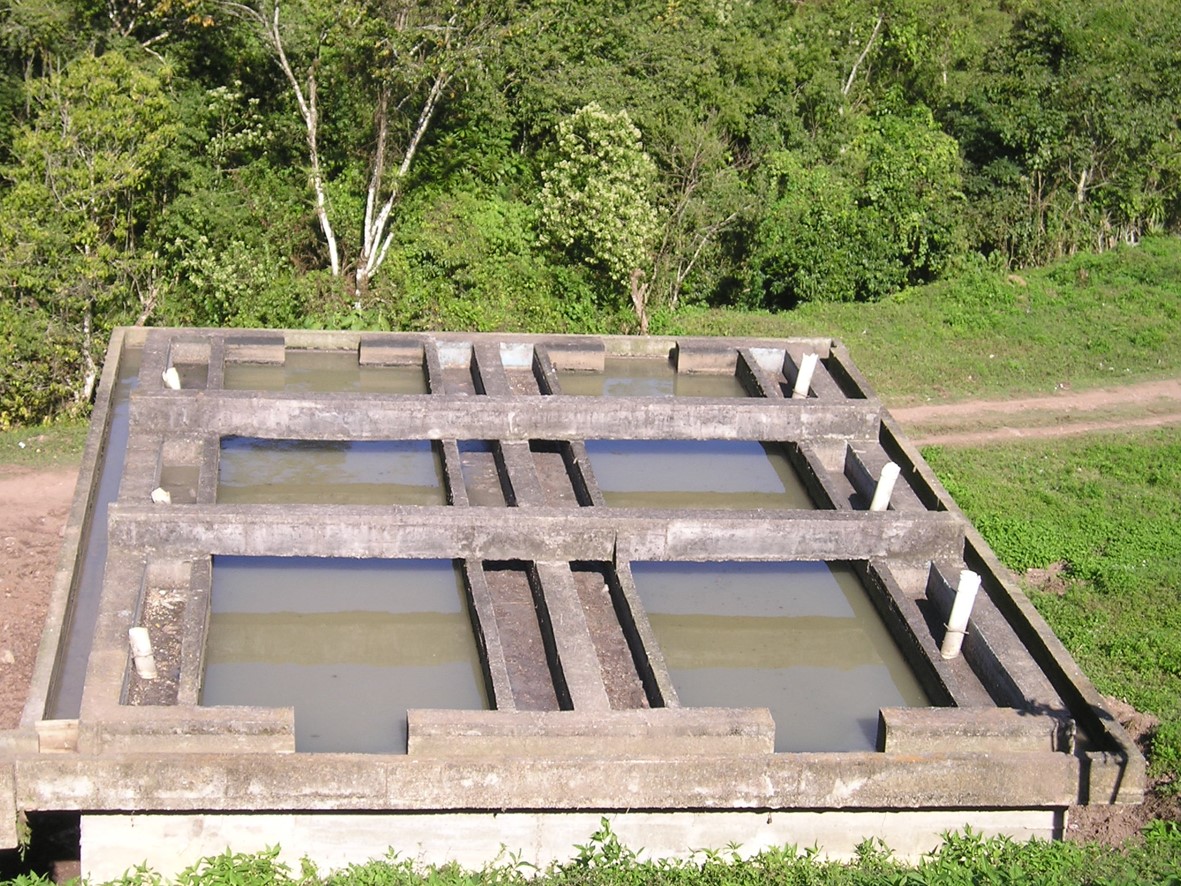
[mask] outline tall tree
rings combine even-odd
[[[142,232],[167,195],[161,176],[164,158],[177,135],[170,101],[160,77],[139,67],[119,52],[84,56],[38,83],[31,97],[36,110],[29,122],[18,129],[12,148],[14,162],[0,170],[11,185],[0,202],[0,282],[3,299],[50,320],[76,345],[82,366],[73,389],[76,402],[89,401],[96,383],[98,362],[108,329],[119,322],[142,322],[152,312],[159,289],[154,258],[138,246]]]
[[[329,269],[334,276],[352,275],[354,299],[359,307],[392,242],[392,214],[407,185],[417,155],[441,107],[465,66],[477,58],[495,36],[494,15],[481,4],[449,0],[418,2],[414,0],[296,0],[287,7],[276,0],[261,0],[253,5],[230,3],[226,6],[254,23],[267,42],[287,83],[306,134],[307,160],[315,215],[326,245]],[[360,132],[344,132],[338,119],[330,134],[326,122],[343,108],[366,116],[366,121],[349,120]],[[366,170],[359,174],[341,154],[341,141],[364,150]],[[325,142],[335,140],[335,164],[328,159]],[[344,220],[350,212],[359,213],[349,227]],[[354,182],[364,181],[358,196]],[[343,247],[352,244],[352,256]]]
[[[647,296],[652,282],[647,277],[651,251],[658,235],[658,221],[655,203],[656,166],[643,148],[640,133],[626,111],[609,112],[592,102],[559,123],[557,158],[543,173],[541,200],[543,229],[547,238],[605,272],[618,285],[626,286],[642,333],[648,332]]]

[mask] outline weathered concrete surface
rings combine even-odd
[[[402,395],[395,398],[367,393],[311,394],[278,392],[265,396],[249,391],[225,391],[215,398],[196,391],[145,391],[132,402],[132,419],[145,431],[181,435],[197,428],[216,436],[233,434],[279,439],[368,440],[387,439],[396,427],[399,439],[640,439],[736,439],[778,441],[811,438],[869,441],[876,437],[881,407],[869,401],[783,401],[776,409],[768,410],[766,402],[752,398],[717,401],[698,397],[696,403],[684,405],[671,398],[610,398],[603,407],[589,397],[536,397],[522,400],[473,396]]]
[[[15,772],[13,766],[0,764],[0,846],[7,847],[15,847],[19,843],[18,820],[18,806],[16,805]]]
[[[256,815],[85,815],[82,819],[82,876],[96,882],[116,879],[134,864],[144,863],[170,877],[204,857],[222,854],[228,847],[238,852],[261,852],[280,843],[279,859],[296,871],[305,855],[319,866],[321,873],[393,854],[423,865],[454,861],[474,871],[489,863],[525,863],[541,867],[575,858],[578,846],[589,844],[605,818],[620,841],[644,858],[685,858],[700,850],[728,850],[732,844],[743,857],[785,846],[822,848],[823,858],[850,859],[863,837],[883,837],[901,859],[915,861],[938,846],[943,833],[970,827],[985,837],[1003,833],[1019,839],[1051,839],[1062,834],[1062,813],[1052,810],[860,812],[606,812],[542,813],[530,812],[369,815],[264,814]]]
[[[519,712],[507,717],[502,711],[409,710],[409,757],[570,757],[611,756],[623,758],[772,753],[774,749],[775,723],[766,709],[669,708],[599,712],[588,718],[577,712]]]
[[[563,560],[535,562],[535,569],[544,600],[544,608],[552,634],[557,662],[562,671],[567,691],[574,710],[594,715],[610,712],[610,702],[603,680],[594,643],[568,562]],[[593,727],[585,731],[596,731]]]
[[[959,708],[951,710],[926,709],[884,708],[880,710],[879,749],[887,753],[919,754],[971,750],[1002,753],[1019,751],[1040,752],[1051,751],[1072,752],[1074,742],[1074,723],[1068,719],[1004,708]]]
[[[17,758],[16,791],[18,808],[127,811],[208,810],[379,810],[526,809],[874,809],[1057,808],[1071,805],[1079,795],[1080,759],[1066,753],[982,752],[707,755],[638,758],[602,756],[575,758],[513,755],[513,738],[507,737],[498,753],[480,759],[341,754],[116,754]]]
[[[112,333],[109,353],[117,358],[105,361],[100,386],[101,394],[97,397],[92,411],[90,428],[84,449],[73,501],[65,529],[61,553],[55,574],[44,627],[21,721],[23,726],[30,727],[47,714],[46,707],[53,687],[54,673],[63,640],[63,631],[68,615],[74,577],[84,557],[84,543],[91,521],[89,502],[95,494],[100,477],[100,468],[107,441],[106,437],[111,417],[111,395],[118,381],[119,365],[128,331],[116,328]]]
[[[202,856],[220,851],[230,832],[237,851],[289,839],[303,852],[345,853],[335,864],[383,854],[394,831],[406,853],[483,865],[505,843],[544,863],[587,841],[602,811],[616,810],[619,834],[662,854],[737,840],[753,848],[789,842],[849,852],[862,835],[880,836],[902,854],[934,846],[940,832],[963,824],[1020,835],[1057,835],[1063,807],[1080,800],[1133,803],[1144,791],[1144,762],[1091,686],[876,399],[841,345],[824,339],[771,340],[140,330],[114,336],[144,346],[140,385],[131,399],[131,436],[120,498],[111,509],[111,552],[79,721],[42,722],[78,544],[87,523],[88,485],[80,483],[50,625],[24,733],[0,736],[0,808],[78,810],[84,814],[84,873],[112,878],[137,861],[147,836],[177,857],[183,844]],[[410,711],[409,755],[295,754],[291,709],[199,707],[213,556],[225,554],[451,558],[464,561],[475,637],[497,711]],[[852,560],[869,595],[938,708],[885,713],[885,753],[775,754],[769,715],[682,708],[630,577],[632,560],[729,560]],[[220,437],[227,434],[315,440],[432,439],[443,453],[451,506],[367,507],[216,504]],[[666,511],[606,508],[586,459],[585,439],[754,439],[785,445],[818,510]],[[226,361],[283,363],[290,348],[350,350],[361,365],[422,364],[429,395],[321,395],[221,390]],[[601,370],[607,356],[670,358],[684,371],[737,374],[750,396],[733,400],[558,396],[557,369]],[[183,596],[185,629],[176,706],[129,706],[126,631],[150,594],[165,586]],[[947,575],[968,567],[986,576],[975,649],[951,663],[937,656]],[[495,469],[505,501],[476,507],[468,497],[462,462],[464,441],[488,441],[483,474]],[[198,471],[196,503],[153,506],[146,499],[167,467]],[[872,515],[860,509],[870,481],[888,458],[903,469],[894,509]],[[620,660],[604,667],[597,632],[612,629],[616,660],[632,656],[637,693],[612,693]],[[808,400],[786,399],[804,353],[821,356]],[[204,390],[166,391],[159,373],[179,360]],[[1081,727],[1074,751],[1041,713],[1066,711]],[[96,459],[113,377],[108,371],[87,456]],[[604,594],[593,622],[580,582],[589,574]],[[0,844],[15,837],[0,825]]]
[[[836,560],[880,558],[950,557],[962,547],[963,524],[949,514],[856,514],[845,511],[737,511],[700,511],[661,517],[636,509],[511,508],[506,510],[323,505],[179,505],[163,510],[150,504],[120,503],[110,508],[112,544],[149,554],[170,551],[192,556],[211,551],[253,556],[440,557],[459,555],[504,560],[613,560],[617,550],[621,558],[653,560],[695,559]]]

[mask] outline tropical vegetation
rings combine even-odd
[[[666,329],[682,311],[722,307],[777,311],[814,303],[873,301],[910,286],[970,271],[1022,268],[1079,252],[1097,252],[1181,227],[1181,21],[1171,0],[830,0],[791,4],[774,0],[424,0],[5,0],[0,13],[0,425],[25,424],[87,407],[111,327],[129,323],[616,332]]]

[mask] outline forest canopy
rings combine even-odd
[[[1181,225],[1181,19],[1172,0],[580,0],[284,0],[1,0],[0,22],[0,427],[87,408],[110,329],[120,324],[644,332],[686,304],[785,310],[807,301],[866,301],[967,268],[1031,266],[1077,251],[1100,251]]]

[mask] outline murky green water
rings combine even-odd
[[[224,374],[224,388],[230,390],[282,391],[316,393],[339,392],[366,392],[392,394],[424,394],[429,393],[423,366],[360,366],[356,351],[292,350],[286,352],[284,365],[226,362]]]
[[[577,371],[563,371],[559,373],[559,383],[564,394],[616,397],[634,396],[639,397],[669,396],[730,398],[748,396],[735,374],[678,373],[669,360],[650,358],[607,358],[603,372]]]
[[[458,566],[451,561],[428,561],[214,557],[212,607],[201,704],[294,707],[297,751],[403,753],[406,749],[406,710],[415,708],[486,709],[483,675]]]
[[[814,505],[789,460],[780,447],[755,441],[629,440],[587,440],[586,444],[595,478],[608,505],[618,507],[749,509],[753,508],[812,509]]]
[[[222,439],[217,497],[218,503],[298,503],[311,504],[442,505],[447,504],[440,457],[430,441],[298,441],[235,437]]]
[[[776,724],[776,752],[873,750],[875,746],[879,707],[928,705],[929,701],[873,606],[852,567],[842,564],[797,562],[632,563],[635,584],[669,668],[682,706],[769,707]]]

